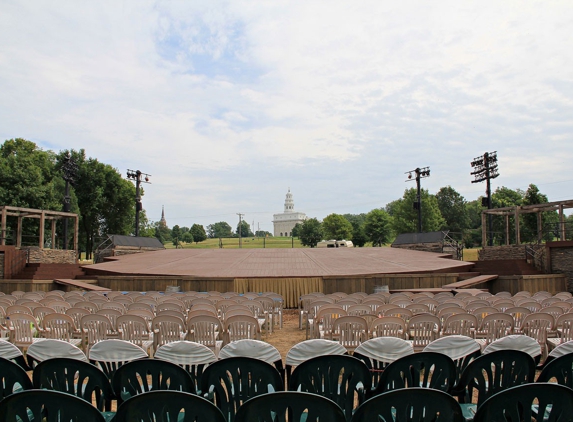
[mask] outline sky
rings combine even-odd
[[[159,221],[163,206],[168,226],[207,225],[224,220],[236,228],[240,212],[252,228],[273,232],[273,214],[283,212],[285,196],[290,187],[297,211],[322,220],[327,214],[365,213],[402,197],[406,189],[415,187],[405,173],[418,167],[430,167],[430,176],[420,182],[431,194],[449,185],[470,201],[485,194],[485,182],[472,184],[470,161],[486,152],[497,151],[500,176],[492,181],[492,188],[526,189],[532,182],[552,201],[573,199],[573,7],[570,1],[463,0],[417,1],[259,0],[205,1],[100,0],[96,1],[0,0],[0,140],[26,138],[45,150],[85,149],[86,155],[117,168],[124,176],[128,168],[151,175],[142,202],[150,221]]]

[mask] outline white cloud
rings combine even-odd
[[[275,1],[154,2],[142,1],[65,3],[59,7],[48,1],[2,3],[0,13],[0,93],[1,137],[26,137],[49,149],[85,148],[88,154],[121,169],[138,167],[154,176],[143,201],[151,218],[160,214],[161,204],[181,217],[232,214],[239,211],[280,211],[287,186],[299,184],[297,208],[338,212],[368,212],[367,197],[380,206],[403,195],[403,172],[418,166],[432,165],[432,177],[425,180],[430,191],[449,184],[471,199],[481,194],[481,186],[470,184],[469,160],[485,151],[498,150],[501,176],[495,182],[520,189],[534,182],[551,197],[571,197],[570,185],[561,183],[573,157],[571,107],[573,100],[571,34],[573,11],[567,1],[534,2],[496,1],[405,2]],[[336,210],[342,196],[347,204],[365,205]],[[336,174],[323,170],[337,168]],[[216,221],[206,216],[204,223]]]

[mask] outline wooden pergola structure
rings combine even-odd
[[[509,220],[510,216],[514,216],[515,231],[516,239],[515,245],[521,245],[520,234],[520,217],[522,214],[537,213],[537,225],[538,241],[541,242],[543,234],[542,229],[542,212],[558,211],[559,217],[559,236],[561,241],[566,241],[566,228],[564,222],[564,209],[573,208],[573,200],[565,200],[567,201],[550,202],[548,203],[490,209],[482,211],[482,247],[485,247],[487,243],[487,215],[496,215],[505,217],[505,223],[506,245],[509,245],[510,233],[510,224]]]
[[[74,232],[73,249],[77,251],[78,247],[79,220],[78,215],[73,213],[47,210],[43,210],[6,206],[0,206],[0,246],[6,245],[7,223],[8,217],[13,217],[17,218],[16,247],[20,248],[22,245],[22,231],[23,225],[22,223],[24,218],[34,218],[39,219],[40,224],[39,231],[39,237],[38,246],[44,249],[46,220],[51,223],[51,241],[52,249],[56,243],[56,222],[61,219],[68,218],[73,220],[75,229]]]

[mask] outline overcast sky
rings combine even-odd
[[[573,199],[573,7],[570,1],[458,1],[255,1],[149,1],[0,0],[0,141],[20,137],[36,142],[43,150],[85,149],[88,156],[117,168],[123,175],[128,168],[150,174],[152,185],[145,185],[144,207],[151,221],[159,220],[163,205],[169,227],[226,221],[236,228],[240,212],[248,223],[272,232],[272,213],[282,212],[288,187],[294,195],[295,210],[321,219],[330,213],[364,213],[399,198],[416,183],[406,183],[406,171],[429,165],[432,175],[421,182],[432,194],[448,184],[471,201],[484,194],[486,183],[472,184],[470,161],[488,151],[498,151],[500,175],[491,186],[525,189],[532,182],[553,201]]]

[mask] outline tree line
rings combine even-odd
[[[57,153],[40,149],[35,143],[19,138],[5,141],[0,147],[0,205],[61,211],[65,188],[62,168],[69,156],[77,163],[77,171],[70,192],[71,211],[79,216],[79,244],[89,260],[93,251],[108,234],[133,234],[135,222],[135,186],[116,169],[91,157],[87,157],[84,150],[64,150]],[[356,246],[381,246],[391,242],[397,234],[417,232],[418,211],[413,206],[417,196],[416,188],[405,190],[403,197],[367,213],[355,214],[330,214],[321,221],[312,217],[294,228],[293,236],[300,238],[302,244],[313,247],[322,239],[352,240]],[[468,248],[481,244],[481,228],[482,196],[469,202],[450,185],[433,194],[421,189],[422,225],[424,232],[446,230]],[[241,221],[235,229],[223,221],[204,226],[195,223],[190,227],[175,226],[170,229],[160,222],[150,222],[142,209],[139,220],[139,236],[156,237],[163,242],[171,241],[177,246],[181,243],[201,242],[208,238],[272,236],[268,231],[253,232],[246,221]],[[493,208],[546,203],[548,198],[533,184],[525,191],[499,186],[492,195]],[[537,218],[535,214],[525,214],[520,221],[522,242],[535,241],[537,237]],[[545,212],[542,219],[545,240],[558,237],[558,216],[556,212]],[[24,244],[36,244],[39,222],[34,219],[24,219],[23,230]],[[505,241],[505,219],[494,218],[494,239],[497,244]],[[15,229],[14,222],[8,222],[7,232],[0,235],[10,238]],[[510,236],[515,236],[515,227],[510,216]],[[58,239],[58,247],[63,248],[63,239]],[[567,223],[573,223],[573,216],[568,216]],[[72,248],[70,235],[68,248]],[[566,235],[571,238],[571,229]],[[57,229],[61,232],[61,221]]]
[[[380,246],[392,242],[399,233],[417,233],[418,216],[416,188],[406,189],[402,198],[391,202],[382,208],[372,210],[365,214],[330,214],[321,221],[315,218],[308,219],[293,230],[293,235],[299,237],[303,245],[313,247],[322,239],[351,240],[355,246],[362,247],[369,242],[374,246]],[[430,194],[426,189],[421,189],[421,215],[423,232],[447,231],[450,237],[467,247],[475,247],[482,244],[482,211],[487,208],[485,198],[481,197],[469,202],[450,185],[439,189],[436,194]],[[548,197],[541,193],[536,185],[530,184],[526,191],[499,186],[492,194],[492,207],[497,208],[548,203]],[[559,216],[556,210],[542,213],[541,237],[546,241],[560,238]],[[535,213],[523,215],[520,219],[520,237],[522,243],[536,242],[539,236],[537,217]],[[506,224],[505,217],[493,215],[493,233],[489,233],[495,244],[506,244]],[[567,240],[573,238],[573,214],[565,218]],[[508,217],[510,243],[515,241],[515,229],[514,216]]]

